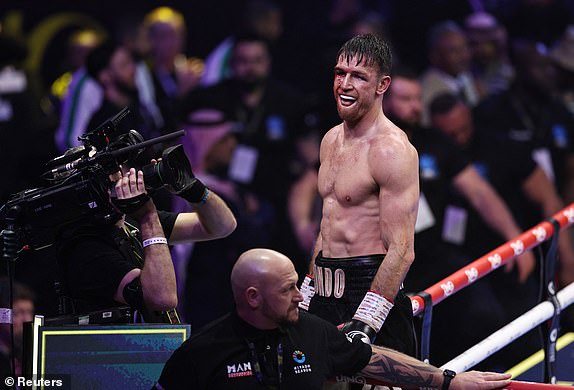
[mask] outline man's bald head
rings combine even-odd
[[[254,325],[266,327],[272,327],[284,322],[292,322],[298,318],[297,304],[303,299],[296,286],[297,274],[290,259],[284,255],[274,250],[257,248],[246,251],[239,258],[233,268],[231,275],[231,282],[238,313],[243,318]]]
[[[256,248],[244,252],[239,258],[232,269],[231,278],[231,284],[236,301],[249,286],[260,287],[279,269],[292,265],[291,261],[284,255],[276,251],[270,249]]]

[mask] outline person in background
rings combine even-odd
[[[308,135],[314,130],[305,122],[309,107],[304,95],[290,86],[272,77],[272,58],[267,41],[258,35],[248,34],[236,36],[231,60],[232,76],[212,86],[195,90],[187,96],[182,107],[182,117],[203,109],[217,110],[223,113],[226,119],[235,123],[232,135],[237,142],[227,173],[230,180],[234,182],[240,193],[248,194],[251,199],[249,211],[272,223],[267,233],[271,235],[272,241],[271,247],[290,255],[298,263],[297,268],[304,275],[308,266],[308,258],[300,253],[287,213],[287,193],[301,166],[311,163],[304,158],[312,159],[316,151],[316,141]],[[314,153],[302,152],[310,148]]]
[[[282,16],[282,11],[278,4],[271,0],[251,0],[246,3],[241,23],[239,35],[247,33],[251,33],[259,35],[267,41],[272,49],[272,45],[280,38],[283,32]],[[217,83],[232,76],[231,61],[235,38],[233,35],[223,40],[207,57],[205,61],[205,68],[200,82],[201,86],[206,87]]]
[[[88,125],[90,118],[101,106],[103,99],[103,90],[96,80],[88,74],[85,64],[90,51],[102,43],[105,38],[104,34],[94,30],[86,29],[75,32],[70,38],[69,51],[73,68],[58,79],[52,86],[52,94],[60,97],[62,103],[58,106],[59,114],[59,125],[55,135],[55,140],[58,150],[63,153],[70,148],[81,145],[78,137],[89,130]]]
[[[422,75],[420,79],[422,85],[423,113],[422,124],[427,126],[431,123],[427,108],[434,97],[441,93],[450,91],[463,97],[470,106],[475,106],[484,94],[484,90],[471,73],[471,53],[464,30],[454,21],[444,21],[433,26],[429,32],[428,45],[428,54],[430,66]]]
[[[471,71],[474,77],[477,81],[484,89],[484,96],[502,91],[508,88],[514,76],[514,70],[508,58],[507,35],[505,28],[490,14],[483,12],[477,12],[468,16],[465,20],[464,27],[472,56],[471,65]]]
[[[13,285],[13,296],[12,317],[14,344],[13,350],[9,324],[0,324],[0,376],[5,377],[12,375],[11,364],[11,354],[14,353],[15,371],[16,376],[22,376],[23,342],[23,326],[25,322],[33,321],[35,305],[35,294],[26,286],[16,281]],[[3,308],[9,308],[9,282],[4,276],[0,280],[0,306]]]
[[[138,70],[138,87],[145,97],[144,104],[149,112],[154,114],[153,118],[157,127],[161,129],[161,133],[173,132],[178,124],[177,110],[179,99],[197,87],[203,71],[204,65],[202,60],[198,58],[187,58],[186,53],[186,35],[187,31],[184,16],[178,11],[170,7],[163,6],[154,9],[144,16],[143,25],[147,35],[148,47],[145,66]]]
[[[507,139],[532,150],[532,157],[554,183],[564,203],[569,204],[574,201],[574,120],[571,114],[557,98],[557,86],[556,71],[545,45],[539,42],[523,39],[516,39],[511,42],[510,51],[511,59],[516,72],[516,76],[509,90],[488,97],[474,109],[473,115],[478,126],[477,131],[487,130],[503,140]]]
[[[574,25],[569,25],[561,38],[555,43],[550,52],[550,57],[557,69],[558,75],[558,86],[560,99],[569,111],[574,115]]]

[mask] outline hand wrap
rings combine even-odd
[[[299,308],[303,310],[308,311],[310,302],[313,297],[315,293],[314,281],[313,277],[307,274],[305,278],[300,287],[300,291],[304,298],[302,302],[299,302]]]
[[[376,337],[394,304],[394,303],[383,296],[369,290],[363,299],[351,321],[345,323],[341,329],[350,341],[357,338],[366,343],[373,343]]]
[[[366,294],[352,319],[358,320],[368,325],[378,333],[394,305],[394,303],[385,297],[373,291],[366,292]]]

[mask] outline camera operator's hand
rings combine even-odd
[[[209,192],[207,188],[200,180],[196,178],[192,170],[191,165],[180,171],[176,179],[173,180],[166,185],[169,191],[185,199],[191,203],[205,203]]]
[[[126,174],[122,175],[120,179],[116,182],[115,189],[117,197],[113,201],[116,206],[122,212],[129,215],[137,220],[147,213],[155,211],[155,206],[146,191],[144,181],[144,176],[142,171],[137,171],[132,167]]]

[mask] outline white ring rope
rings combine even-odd
[[[466,371],[510,343],[553,316],[554,312],[554,306],[550,301],[546,301],[539,304],[507,325],[492,334],[477,344],[453,359],[442,366],[442,368],[448,368],[457,372]],[[555,294],[562,310],[574,303],[574,283],[572,283]]]

